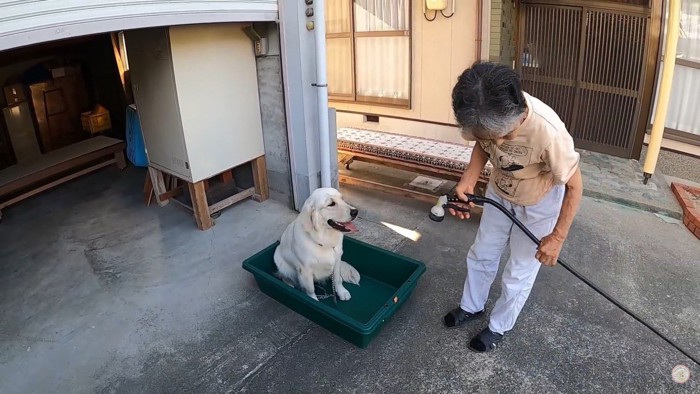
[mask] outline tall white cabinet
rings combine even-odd
[[[130,75],[150,166],[192,183],[198,182],[264,155],[261,114],[258,89],[256,65],[253,46],[240,24],[207,24],[166,27],[129,31],[125,33]]]

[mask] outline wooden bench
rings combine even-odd
[[[471,158],[473,148],[471,146],[417,137],[353,128],[339,128],[337,132],[337,142],[339,162],[349,170],[351,164],[355,161],[367,162],[434,177],[458,182]],[[435,202],[437,196],[415,190],[386,185],[371,181],[341,174],[339,178],[340,183],[359,185],[373,189],[414,198],[431,203]],[[477,194],[483,194],[487,185],[492,167],[489,162],[481,173],[477,188]]]
[[[2,209],[49,189],[104,167],[114,164],[121,170],[126,167],[124,153],[125,143],[121,140],[103,136],[97,136],[47,153],[32,161],[9,167],[0,171],[0,221],[2,217]]]

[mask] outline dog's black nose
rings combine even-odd
[[[358,214],[358,210],[356,209],[351,209],[350,213],[352,218],[354,219],[356,218]]]

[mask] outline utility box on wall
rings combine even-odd
[[[243,30],[243,24],[219,24],[191,25],[144,29],[124,32],[134,95],[150,165],[192,183],[210,178],[224,171],[264,155],[261,115],[257,79],[256,63],[252,43]]]

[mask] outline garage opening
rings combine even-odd
[[[99,35],[49,43],[3,52],[0,58],[0,81],[3,85],[1,135],[0,169],[27,162],[39,156],[87,139],[93,135],[98,134],[124,139],[126,98],[121,84],[119,71],[114,57],[111,34]],[[88,116],[92,110],[101,116]],[[90,120],[85,126],[82,120]]]
[[[24,47],[2,52],[0,59],[0,84],[2,88],[0,123],[0,213],[23,200],[113,164],[122,169],[129,165],[142,168],[144,179],[144,202],[163,206],[172,201],[194,216],[199,229],[205,230],[213,225],[212,219],[223,209],[243,199],[265,200],[270,195],[289,203],[291,193],[278,38],[275,24],[216,23],[212,24],[149,28],[100,34]],[[278,53],[255,53],[251,33],[258,37],[271,35]],[[273,161],[272,182],[268,182],[264,140],[274,139]]]

